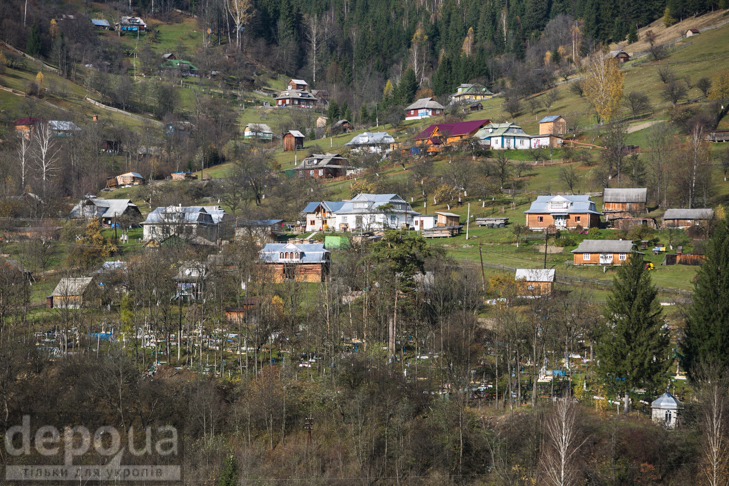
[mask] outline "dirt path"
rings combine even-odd
[[[636,124],[627,128],[627,133],[633,133],[650,127],[656,124],[665,122],[663,121],[665,120],[650,120],[652,121],[648,121]]]

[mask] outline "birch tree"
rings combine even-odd
[[[620,107],[620,101],[623,95],[624,73],[620,70],[616,59],[609,58],[599,51],[592,58],[583,81],[583,86],[585,95],[594,108],[600,121],[609,121],[617,115]]]
[[[42,182],[43,193],[45,197],[46,192],[47,182],[60,170],[58,157],[60,150],[50,125],[46,122],[38,124],[33,131],[33,159],[38,175]]]
[[[714,486],[726,485],[729,475],[726,462],[729,458],[727,447],[727,413],[729,409],[729,399],[727,395],[727,386],[726,373],[722,371],[719,365],[702,363],[695,372],[696,380],[697,394],[701,404],[702,451],[703,459],[700,469],[707,485]]]
[[[247,25],[250,19],[250,10],[252,5],[250,0],[227,0],[227,9],[232,18],[234,24],[236,28],[236,49],[240,50],[241,47],[240,34],[242,28]]]
[[[568,486],[580,484],[580,474],[577,466],[578,460],[577,453],[587,439],[580,440],[580,429],[578,419],[577,407],[570,397],[555,400],[551,416],[547,420],[545,435],[545,446],[541,460],[546,484],[557,486]]]
[[[25,191],[27,174],[29,162],[31,158],[31,140],[22,133],[18,133],[18,139],[19,141],[17,149],[18,158],[21,180],[21,192]]]
[[[419,26],[416,31],[411,41],[411,59],[415,75],[419,85],[422,83],[425,69],[424,70],[425,61],[427,36],[422,26]]]

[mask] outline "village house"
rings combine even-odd
[[[693,209],[668,209],[665,213],[663,219],[663,228],[677,228],[686,229],[693,226],[702,226],[707,227],[714,217],[714,210],[706,208],[695,208]]]
[[[567,121],[560,115],[553,115],[542,118],[539,122],[539,135],[554,135],[560,137],[564,137],[567,132]]]
[[[413,216],[411,227],[417,231],[429,230],[435,227],[436,223],[436,215],[423,215]]]
[[[143,230],[143,242],[152,240],[161,241],[174,236],[186,239],[197,236],[212,242],[218,241],[220,233],[220,224],[226,212],[217,206],[194,206],[190,207],[174,206],[159,207],[149,213],[145,221],[141,223]]]
[[[304,158],[300,164],[293,169],[299,178],[310,178],[321,179],[341,177],[345,176],[356,171],[350,164],[348,159],[342,157],[338,154],[314,154]]]
[[[468,112],[481,111],[483,110],[483,106],[482,103],[478,102],[468,104],[464,109],[463,112],[467,114]]]
[[[269,243],[259,251],[259,259],[268,271],[268,278],[273,282],[281,282],[289,280],[300,282],[323,282],[330,270],[330,253],[322,243],[310,244],[295,244],[291,243],[281,244]]]
[[[284,135],[282,140],[283,146],[283,151],[291,151],[302,150],[304,146],[304,142],[305,136],[299,131],[295,130],[291,130]]]
[[[310,202],[302,212],[306,222],[306,231],[320,231],[330,229],[345,231],[365,231],[377,229],[397,229],[403,227],[410,227],[414,217],[419,216],[405,200],[394,194],[365,194],[361,193],[350,200],[337,202],[330,201]]]
[[[177,298],[181,298],[185,301],[189,302],[200,298],[204,290],[204,286],[208,271],[207,265],[201,262],[193,262],[184,262],[179,268],[178,272],[174,279],[177,289]]]
[[[273,243],[280,237],[286,236],[286,233],[282,219],[270,219],[268,220],[248,220],[236,222],[234,226],[235,232],[235,239],[238,241],[252,239],[261,244]]]
[[[427,152],[439,151],[444,146],[467,143],[479,130],[490,122],[489,120],[474,120],[461,122],[434,124],[429,126],[415,137],[416,144],[420,146],[425,147]]]
[[[46,308],[60,308],[77,309],[86,305],[92,304],[96,289],[94,285],[92,285],[93,277],[83,277],[79,278],[62,278],[53,291],[51,295],[46,298]]]
[[[346,119],[343,119],[329,126],[328,133],[336,135],[342,133],[349,133],[354,130],[354,126]]]
[[[445,108],[431,97],[427,98],[422,98],[405,108],[406,112],[405,120],[410,120],[426,118],[443,115]]]
[[[685,34],[685,37],[691,37],[700,34],[700,32],[698,29],[692,28],[693,29],[688,29]]]
[[[60,138],[64,138],[73,136],[77,132],[81,131],[81,128],[74,123],[70,121],[49,120],[48,123],[48,127],[50,131],[52,136]]]
[[[290,107],[313,108],[317,107],[317,98],[307,91],[297,90],[287,90],[280,93],[275,99],[277,107]]]
[[[604,188],[603,193],[603,206],[602,211],[605,216],[606,221],[631,217],[646,212],[647,188]]]
[[[349,142],[345,143],[345,146],[349,147],[353,152],[365,152],[381,154],[387,154],[392,150],[395,140],[391,135],[386,132],[363,132],[353,137]]]
[[[15,130],[23,135],[27,139],[29,139],[36,124],[42,121],[40,118],[30,117],[22,118],[15,121],[13,123]]]
[[[199,177],[195,174],[190,173],[192,172],[173,172],[170,176],[171,180],[174,181],[184,181],[195,180]]]
[[[324,106],[328,105],[330,98],[330,93],[326,90],[311,90],[311,94],[315,97],[317,101],[317,105]]]
[[[629,61],[631,56],[629,54],[622,50],[613,50],[608,53],[609,58],[617,59],[618,63],[623,63]]]
[[[451,95],[452,103],[467,103],[477,101],[486,100],[493,97],[493,93],[491,92],[485,86],[478,84],[461,84],[457,89],[455,94]]]
[[[573,256],[573,263],[576,265],[621,265],[625,263],[633,250],[633,242],[629,240],[583,240],[575,250],[572,250]]]
[[[141,218],[141,213],[138,207],[132,203],[130,199],[106,199],[91,197],[79,202],[74,206],[69,214],[69,219],[85,219],[100,218],[102,225],[109,226],[116,222],[117,219],[122,217],[135,218]]]
[[[176,60],[177,58],[174,53],[166,53],[162,55],[162,59],[167,60]]]
[[[532,202],[529,210],[525,211],[527,228],[533,231],[542,231],[552,226],[558,229],[574,229],[579,226],[584,228],[599,227],[601,213],[596,210],[595,203],[591,201],[590,196],[582,195],[559,195],[557,196],[538,196],[536,200]]]
[[[531,149],[531,136],[527,134],[521,127],[512,122],[498,123],[492,122],[480,129],[474,136],[479,139],[480,143],[494,150],[511,149]]]
[[[516,269],[515,276],[515,280],[517,284],[517,294],[519,297],[532,298],[550,294],[554,291],[555,273],[555,269]]]
[[[435,225],[429,228],[423,228],[425,224],[421,224],[420,230],[423,237],[429,238],[444,237],[450,237],[458,235],[460,232],[462,227],[460,223],[460,215],[448,212],[436,212],[435,217]],[[424,220],[420,220],[421,223],[427,223]]]
[[[165,134],[170,137],[174,136],[179,137],[187,137],[191,136],[196,127],[193,123],[185,121],[174,121],[167,124],[165,128]]]
[[[225,308],[225,314],[227,323],[231,325],[243,325],[249,323],[253,323],[255,320],[255,316],[250,313],[260,304],[260,297],[255,296],[253,297],[245,297],[240,300],[240,306],[236,307],[229,307]]]
[[[141,18],[137,17],[126,16],[122,16],[119,22],[115,24],[115,29],[120,32],[141,32],[146,31],[147,25]]]
[[[328,230],[330,228],[334,228],[336,224],[336,219],[335,212],[339,210],[344,205],[345,201],[323,201],[319,202],[311,202],[303,209],[301,213],[305,220],[305,232]]]
[[[289,90],[296,90],[307,91],[309,86],[307,82],[303,80],[299,79],[292,79],[288,82],[287,86]]]
[[[245,126],[244,131],[244,139],[251,139],[267,141],[271,141],[273,138],[273,132],[270,127],[266,124],[260,123],[250,123]]]
[[[141,174],[134,172],[128,172],[120,175],[107,178],[107,183],[106,187],[109,189],[120,187],[143,185],[145,184],[145,178]]]
[[[111,26],[107,20],[101,19],[91,19],[92,25],[98,29],[105,30],[110,30]]]
[[[324,116],[318,116],[316,120],[316,128],[324,128],[326,127],[328,122],[328,118]]]

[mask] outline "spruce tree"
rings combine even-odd
[[[29,55],[34,56],[41,54],[42,50],[42,42],[40,32],[36,24],[31,29],[31,31],[27,43],[26,47],[26,51]]]
[[[682,365],[691,375],[696,365],[703,361],[713,362],[722,367],[729,366],[729,221],[726,216],[717,224],[712,237],[707,243],[706,258],[696,274],[692,304],[689,308],[684,337],[682,341]]]
[[[635,24],[631,24],[628,34],[628,35],[627,39],[630,44],[637,42],[639,40],[637,30]]]
[[[642,256],[634,251],[627,260],[619,269],[604,309],[605,323],[598,342],[599,374],[609,388],[613,388],[625,400],[625,411],[627,412],[629,404],[627,397],[632,389],[645,387],[653,391],[660,382],[669,364],[670,343],[667,334],[663,328],[662,310],[656,299],[657,289],[652,285],[649,271],[645,268]]]

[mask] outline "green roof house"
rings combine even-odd
[[[160,69],[165,70],[178,70],[182,76],[199,76],[199,70],[193,65],[189,61],[173,59],[168,59],[160,65]]]

